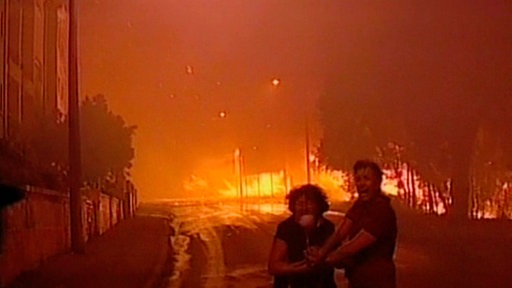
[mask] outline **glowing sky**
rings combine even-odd
[[[319,53],[325,34],[319,32],[324,13],[329,12],[330,8],[307,4],[290,6],[286,1],[263,2],[257,1],[174,1],[111,0],[107,1],[85,1],[80,5],[82,94],[105,93],[114,112],[122,115],[129,123],[139,125],[135,141],[137,157],[134,163],[133,176],[144,198],[164,197],[179,191],[172,191],[203,157],[229,156],[237,145],[257,159],[246,169],[265,170],[264,159],[274,158],[277,152],[271,151],[270,146],[286,146],[287,150],[299,150],[303,145],[304,105],[306,99],[314,99],[320,79],[314,76],[324,70],[322,66],[332,54]],[[282,80],[281,85],[275,88],[271,81],[275,76]],[[225,111],[227,118],[218,117],[220,111]],[[312,14],[307,13],[312,8],[318,11]],[[280,162],[269,166],[281,166]]]
[[[389,93],[390,80],[405,80],[394,62],[403,60],[409,66],[429,67],[428,55],[448,60],[454,51],[462,51],[465,44],[478,43],[468,48],[474,53],[486,39],[472,40],[471,33],[459,33],[469,27],[480,37],[491,35],[504,23],[510,22],[510,5],[502,1],[492,5],[485,1],[439,1],[404,1],[201,0],[83,0],[79,4],[81,88],[82,96],[102,93],[106,96],[113,111],[138,127],[134,141],[136,153],[132,175],[143,199],[185,196],[181,190],[181,181],[205,163],[200,159],[229,159],[237,146],[246,152],[248,170],[255,172],[281,168],[284,162],[301,163],[305,114],[314,115],[313,104],[325,81],[335,75],[362,88],[379,83],[384,93]],[[282,81],[278,87],[271,86],[275,76]],[[321,131],[315,127],[313,133],[316,139]],[[490,40],[499,42],[501,38],[488,36]],[[461,35],[468,38],[452,40]],[[224,111],[226,117],[218,117]]]

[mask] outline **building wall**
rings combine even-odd
[[[33,122],[39,122],[38,115],[45,114],[57,116],[67,111],[68,59],[68,48],[69,14],[66,1],[60,0],[2,0],[0,4],[0,115],[0,139],[8,139],[13,142],[23,142],[23,134],[26,128],[29,132]]]
[[[0,245],[0,287],[6,286],[23,272],[36,268],[50,257],[71,251],[69,194],[28,186],[25,199],[7,208],[2,211],[2,219],[3,238]],[[83,191],[82,211],[83,235],[86,241],[105,233],[123,219],[121,209],[123,201],[119,199],[97,191]]]
[[[7,67],[6,76],[6,122],[7,134],[9,138],[19,142],[20,133],[22,98],[21,92],[22,74],[21,70],[22,64],[22,43],[23,9],[21,0],[11,0],[6,2],[6,39],[7,43],[6,48],[6,61]]]
[[[122,218],[121,217],[121,204],[120,206],[121,201],[118,199],[114,197],[111,197],[111,225],[112,227],[118,223]]]
[[[7,1],[3,0],[0,5],[0,140],[6,137],[6,81],[7,61],[6,56],[7,34],[7,7],[6,5]]]
[[[52,115],[65,114],[67,111],[67,102],[63,102],[67,97],[68,77],[67,73],[68,69],[68,42],[69,20],[69,12],[66,5],[67,1],[55,0],[46,0],[44,3],[44,50],[43,71],[44,75],[43,88],[43,107],[45,113]]]
[[[32,269],[51,256],[68,251],[70,246],[69,205],[69,197],[62,193],[27,186],[26,198],[2,211],[3,235],[0,258],[0,288],[11,281],[23,271]]]
[[[68,110],[68,65],[69,57],[68,59],[69,29],[69,14],[68,7],[63,4],[58,6],[56,11],[57,15],[57,20],[56,27],[57,31],[56,54],[56,95],[55,93],[56,108],[59,114],[66,115]]]
[[[42,67],[44,51],[43,47],[44,39],[44,8],[42,0],[22,0],[22,44],[21,48],[22,54],[22,80],[21,115],[22,129],[27,129],[26,133],[31,133],[31,127],[34,127],[41,118],[39,116],[43,112],[42,108],[43,78]]]
[[[100,198],[99,207],[99,233],[102,234],[110,228],[110,196],[105,194],[101,194]]]
[[[68,81],[68,53],[69,13],[66,0],[0,0],[0,141],[22,145],[25,137],[37,129],[36,123],[40,120],[39,116],[51,116],[55,121],[67,113]],[[24,271],[35,268],[50,257],[70,250],[70,228],[69,193],[59,192],[31,187],[27,187],[27,195],[25,199],[1,211],[2,237],[0,244],[0,287],[3,287]],[[85,239],[104,233],[123,218],[124,201],[97,191],[97,196],[83,198],[83,222]],[[127,197],[131,200],[126,209],[132,217],[135,210],[136,197],[134,188]]]
[[[33,80],[35,88],[35,101],[37,105],[36,109],[42,109],[43,81],[43,73],[44,47],[45,19],[44,16],[44,0],[35,0],[34,23],[34,40],[33,45],[34,49],[33,58]]]

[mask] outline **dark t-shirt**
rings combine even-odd
[[[351,288],[389,288],[396,287],[396,283],[395,268],[393,258],[396,244],[397,230],[396,214],[390,204],[390,198],[382,194],[374,199],[367,201],[363,201],[357,200],[349,210],[345,216],[352,221],[353,225],[349,233],[349,239],[353,238],[363,229],[372,235],[377,239],[376,242],[352,257],[350,264],[346,268],[346,274],[350,282]]]
[[[323,267],[313,272],[305,274],[284,276],[274,276],[274,288],[336,288],[334,280],[334,272],[333,268],[327,267]],[[290,262],[297,262],[305,259],[304,251],[306,250],[306,234],[304,229],[291,217],[279,223],[276,231],[275,238],[282,240],[287,244],[288,250],[288,257]],[[320,247],[334,231],[334,224],[325,218],[322,218],[319,225],[311,232],[309,242],[310,246],[316,246]]]
[[[25,195],[24,191],[17,187],[13,186],[11,186],[0,183],[0,209],[2,209],[5,207],[10,205],[23,199]]]

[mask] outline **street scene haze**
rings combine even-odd
[[[354,178],[353,164],[360,159],[372,160],[383,170],[381,189],[397,216],[398,234],[393,260],[396,267],[396,288],[509,287],[512,280],[512,107],[512,4],[506,1],[438,0],[357,1],[323,0],[1,0],[0,5],[0,184],[1,190],[0,287],[103,287],[184,288],[275,287],[268,259],[281,222],[293,217],[288,195],[292,189],[309,183],[319,186],[326,195],[329,207],[323,216],[338,227],[358,199],[361,189]],[[338,288],[348,287],[349,268],[337,267],[333,277]]]

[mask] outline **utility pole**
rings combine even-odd
[[[270,194],[272,200],[274,196],[274,192],[273,177],[273,171],[271,171],[270,174]]]
[[[68,71],[69,75],[68,84],[68,116],[69,156],[69,177],[70,199],[71,247],[73,252],[78,253],[84,253],[85,245],[83,234],[81,192],[81,145],[80,136],[79,113],[78,63],[77,18],[77,10],[75,0],[69,0],[69,36]]]
[[[310,152],[309,125],[308,117],[306,114],[305,125],[305,152],[306,168],[307,184],[310,184],[311,182],[310,160],[309,157]]]
[[[243,179],[242,160],[242,156],[241,151],[238,147],[235,151],[234,155],[234,159],[235,173],[238,178],[238,185],[240,205],[240,209],[242,212],[243,208],[243,200],[244,202],[243,195]]]

